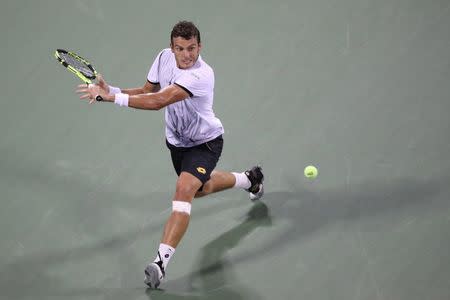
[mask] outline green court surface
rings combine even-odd
[[[89,299],[176,299],[441,300],[450,299],[450,4],[449,0],[396,0],[206,1],[6,0],[0,4],[1,71],[0,124],[0,300]],[[104,103],[86,104],[74,92],[79,81],[57,63],[52,54],[56,48],[72,49],[89,58],[112,86],[141,87],[156,53],[169,45],[169,33],[175,23],[183,18],[196,22],[202,34],[202,57],[215,69],[215,112],[225,125],[225,148],[217,168],[240,172],[258,163],[264,167],[266,195],[260,203],[251,203],[243,190],[233,189],[194,201],[190,227],[167,269],[167,280],[159,290],[148,290],[143,282],[143,267],[154,258],[165,220],[169,216],[176,178],[164,140],[164,111],[138,111]],[[310,163],[318,167],[319,175],[314,181],[303,177],[303,168]]]

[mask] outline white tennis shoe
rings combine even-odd
[[[151,263],[146,267],[144,272],[145,274],[144,282],[151,288],[153,288],[157,289],[158,287],[161,283],[165,276],[165,271],[162,265],[162,261],[158,261],[160,262],[153,262]]]
[[[264,194],[264,188],[263,186],[264,176],[262,172],[262,168],[260,166],[256,166],[251,169],[246,171],[245,170],[245,174],[248,178],[251,184],[250,188],[246,190],[249,192],[249,197],[252,201],[260,199]]]

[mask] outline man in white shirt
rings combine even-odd
[[[264,192],[263,185],[264,176],[260,167],[256,166],[251,169],[241,173],[214,170],[222,151],[224,130],[220,121],[213,112],[214,76],[213,70],[200,56],[201,45],[200,32],[192,22],[180,21],[172,28],[170,48],[164,49],[157,55],[147,75],[147,82],[140,88],[125,89],[109,86],[100,75],[97,84],[88,86],[79,84],[77,91],[82,99],[89,99],[90,104],[99,101],[113,102],[119,106],[132,107],[137,109],[158,110],[165,107],[166,135],[166,143],[171,155],[174,168],[178,176],[175,193],[172,200],[172,212],[166,224],[155,260],[145,268],[145,284],[157,289],[165,275],[166,266],[187,229],[190,218],[191,204],[194,198],[235,187],[242,188],[249,192],[252,200],[261,198]]]

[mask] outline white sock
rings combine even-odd
[[[168,263],[171,258],[175,252],[175,248],[172,247],[166,244],[161,243],[159,246],[158,254],[156,256],[154,262],[157,262],[162,261],[163,265],[163,268],[166,269]]]
[[[241,188],[246,189],[250,188],[251,184],[250,180],[248,178],[245,174],[246,173],[238,173],[232,172],[236,179],[236,183],[235,183],[234,187],[238,187]]]

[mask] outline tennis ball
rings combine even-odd
[[[318,174],[318,171],[316,167],[311,165],[305,167],[304,172],[305,177],[310,178],[316,178]]]

